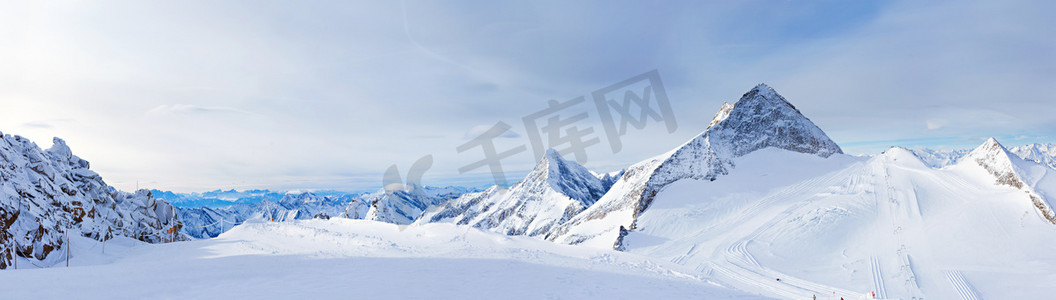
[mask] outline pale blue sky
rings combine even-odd
[[[674,148],[703,130],[723,101],[732,101],[762,81],[786,97],[850,153],[873,154],[893,145],[968,148],[993,135],[1007,145],[1056,141],[1056,96],[1047,90],[1056,79],[1055,3],[1048,1],[947,2],[941,1],[742,1],[667,3],[632,1],[497,3],[493,2],[364,1],[276,1],[7,1],[0,14],[0,132],[25,136],[48,148],[52,136],[62,137],[110,183],[124,190],[139,186],[180,191],[200,191],[218,188],[327,189],[355,190],[380,187],[382,174],[393,163],[404,173],[420,156],[433,155],[434,165],[425,175],[425,184],[486,184],[491,177],[483,171],[459,175],[458,168],[482,158],[476,151],[454,151],[473,134],[501,120],[513,126],[514,133],[499,141],[500,150],[528,143],[521,117],[546,108],[548,100],[566,101],[650,70],[659,69],[679,127],[671,134],[658,122],[624,136],[624,150],[614,154],[606,142],[589,148],[588,168],[608,172]],[[535,163],[531,150],[502,161],[514,180]],[[595,114],[581,126],[603,131]]]

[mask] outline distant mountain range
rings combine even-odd
[[[192,208],[203,207],[218,208],[238,204],[254,204],[265,200],[278,201],[290,193],[298,194],[301,192],[295,191],[273,191],[265,189],[257,189],[238,191],[233,189],[227,190],[217,190],[199,193],[181,193],[151,189],[152,194],[158,198],[164,199],[175,206],[183,208]],[[348,195],[357,195],[366,194],[363,192],[349,192],[324,190],[322,191],[311,191],[313,195],[336,197]]]
[[[1056,168],[1056,144],[1045,144],[1036,143],[1008,148],[1011,153],[1025,160],[1048,166],[1052,168]],[[954,164],[970,153],[971,149],[945,150],[939,150],[924,148],[918,148],[911,151],[928,165],[935,168],[940,168]]]

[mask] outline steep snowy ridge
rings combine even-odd
[[[555,230],[546,237],[555,241],[577,245],[592,239],[595,246],[612,245],[619,249],[620,239],[626,231],[635,229],[634,221],[640,213],[648,209],[654,196],[665,186],[680,179],[715,180],[720,176],[727,174],[734,166],[732,159],[761,149],[770,147],[825,157],[843,153],[841,148],[797,109],[771,88],[761,83],[745,94],[734,105],[725,104],[716,115],[708,129],[693,139],[672,151],[631,166],[622,177],[598,203]]]
[[[433,223],[440,222],[470,225],[477,228],[499,232],[510,235],[523,235],[536,236],[546,234],[554,227],[565,222],[591,205],[606,192],[606,183],[602,180],[612,180],[607,176],[597,176],[579,164],[563,159],[557,151],[549,149],[533,171],[528,174],[525,179],[508,189],[493,187],[481,193],[472,193],[443,204],[425,214],[419,223]]]
[[[121,192],[106,184],[98,174],[90,170],[88,162],[74,155],[63,140],[55,138],[52,147],[45,151],[29,140],[18,136],[0,134],[0,270],[9,267],[16,255],[47,266],[58,262],[65,246],[64,235],[68,232],[103,241],[120,235],[152,243],[172,241],[183,237],[168,233],[180,227],[173,206],[162,200],[154,198],[148,190],[140,190],[134,193]]]
[[[1056,214],[1045,197],[1035,190],[1034,186],[1038,180],[1043,179],[1044,175],[1033,181],[1027,169],[1031,167],[1027,164],[1037,164],[1033,162],[1028,162],[1013,154],[995,139],[990,138],[963,158],[959,164],[978,165],[995,177],[996,184],[1009,186],[1024,191],[1042,216],[1052,224],[1056,224]],[[1051,169],[1042,169],[1041,172],[1051,172]]]

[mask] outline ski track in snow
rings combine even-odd
[[[866,294],[834,287],[798,278],[761,266],[747,248],[748,243],[757,238],[760,233],[766,229],[778,226],[777,222],[785,218],[779,216],[787,216],[792,214],[799,208],[807,204],[806,201],[796,204],[779,211],[773,211],[775,202],[786,199],[792,195],[802,194],[812,186],[819,186],[826,176],[819,176],[785,188],[758,201],[738,217],[724,223],[732,227],[744,225],[744,222],[764,214],[773,214],[774,217],[760,226],[750,235],[731,244],[725,251],[725,256],[728,263],[727,266],[713,265],[713,269],[735,281],[754,286],[760,290],[764,290],[782,298],[797,299],[810,297],[814,295],[825,295],[831,292],[850,298],[867,298]],[[848,172],[849,168],[840,172]]]
[[[883,299],[887,297],[885,287],[884,281],[879,263],[878,257],[874,256],[871,259],[871,269],[873,281],[874,289],[878,298]]]
[[[971,285],[960,271],[946,271],[946,276],[949,281],[963,300],[979,300],[980,298],[972,285]]]

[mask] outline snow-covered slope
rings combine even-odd
[[[431,223],[440,222],[460,224],[511,235],[524,235],[535,236],[547,234],[552,228],[565,222],[591,205],[606,192],[605,182],[611,182],[611,177],[603,175],[599,177],[575,162],[564,160],[556,150],[549,149],[533,171],[528,174],[525,179],[508,189],[504,189],[496,186],[482,192],[466,194],[459,198],[445,203],[425,213],[418,223]]]
[[[31,258],[36,264],[51,265],[62,259],[65,245],[64,235],[69,231],[94,239],[100,240],[123,236],[149,242],[170,241],[181,237],[169,233],[170,229],[179,227],[174,208],[167,202],[154,198],[148,190],[140,190],[134,193],[121,192],[106,184],[98,174],[90,170],[88,162],[74,155],[62,139],[54,138],[52,147],[45,151],[29,140],[18,136],[0,134],[0,217],[0,270],[10,266],[14,255]]]
[[[842,153],[841,148],[828,138],[826,134],[770,87],[760,84],[745,94],[734,105],[724,104],[707,129],[697,137],[667,153],[633,165],[626,170],[622,176],[596,204],[548,234],[547,239],[570,244],[585,243],[600,247],[620,247],[620,237],[628,230],[634,229],[637,216],[649,208],[654,196],[665,186],[680,179],[714,180],[735,167],[732,159],[760,149],[771,147],[824,157]]]
[[[929,167],[908,149],[894,148],[870,159],[837,154],[825,159],[812,155],[772,149],[757,151],[732,160],[737,167],[714,182],[686,180],[675,182],[657,194],[652,206],[638,217],[635,230],[627,231],[622,244],[627,252],[662,258],[692,268],[738,288],[785,299],[809,299],[814,295],[820,297],[914,299],[1046,298],[1056,291],[1052,270],[1056,270],[1056,229],[1039,209],[1035,198],[1050,194],[1056,185],[1050,168],[1018,159],[992,140],[975,149],[959,163],[943,170]]]
[[[214,239],[155,245],[120,239],[102,245],[87,239],[75,241],[70,268],[0,272],[0,298],[7,299],[112,299],[173,298],[178,299],[569,299],[764,299],[757,296],[723,287],[705,277],[686,275],[687,270],[667,261],[608,250],[561,245],[527,237],[511,237],[448,224],[404,227],[385,223],[334,218],[329,220],[309,220],[286,222],[247,223]]]

